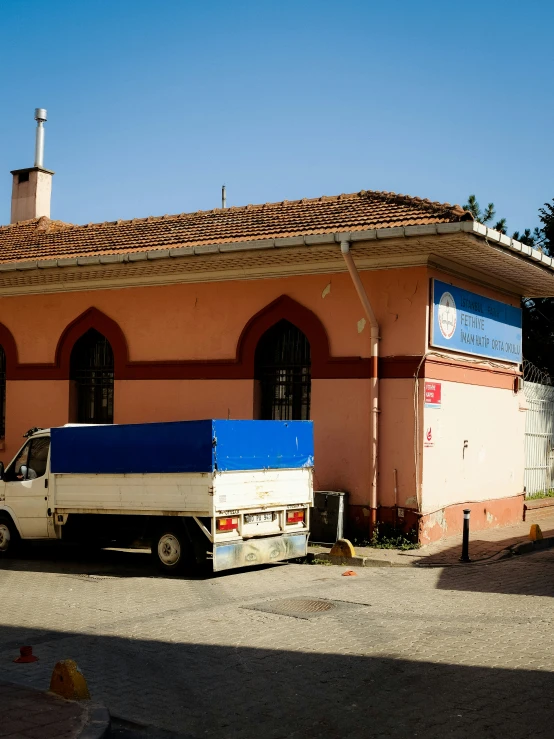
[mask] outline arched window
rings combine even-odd
[[[2,346],[0,344],[0,438],[5,438],[5,416],[6,394],[6,359],[5,352]]]
[[[255,359],[255,376],[259,383],[259,418],[266,420],[307,420],[310,416],[311,371],[311,362],[310,345],[305,335],[296,326],[285,320],[281,320],[265,332],[257,345]]]
[[[109,342],[104,336],[94,329],[90,329],[76,341],[71,353],[70,364],[70,374],[72,390],[71,407],[70,413],[72,420],[78,423],[113,423],[114,371],[114,361],[112,348]]]

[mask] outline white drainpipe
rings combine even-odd
[[[350,251],[350,242],[341,240],[341,252],[343,256],[355,288],[361,302],[370,325],[371,353],[370,405],[371,411],[370,422],[371,466],[370,506],[370,536],[374,531],[377,521],[378,491],[377,487],[378,473],[378,425],[379,403],[379,383],[378,368],[379,346],[379,327],[372,307],[362,282]]]

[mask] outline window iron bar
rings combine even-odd
[[[267,420],[308,420],[310,416],[311,382],[311,366],[310,345],[305,335],[296,327],[288,321],[281,321],[266,332],[259,342],[256,353],[256,379],[260,382],[261,394],[261,418]]]

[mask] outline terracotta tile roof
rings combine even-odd
[[[472,219],[472,215],[460,207],[388,192],[363,191],[353,194],[235,207],[168,216],[152,217],[79,226],[42,218],[0,227],[0,263],[69,257],[117,254],[150,250],[296,236],[403,226],[455,222]]]

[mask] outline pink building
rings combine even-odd
[[[317,489],[348,491],[350,530],[367,536],[374,521],[396,521],[407,530],[416,527],[422,543],[461,530],[462,508],[472,508],[472,530],[522,520],[525,404],[520,388],[521,328],[518,324],[520,297],[554,295],[553,260],[477,223],[462,208],[382,191],[78,226],[49,219],[49,201],[52,173],[41,166],[13,172],[13,223],[0,228],[0,323],[2,458],[7,463],[15,454],[27,429],[76,422],[124,423],[201,418],[312,418],[315,426],[315,481]]]

